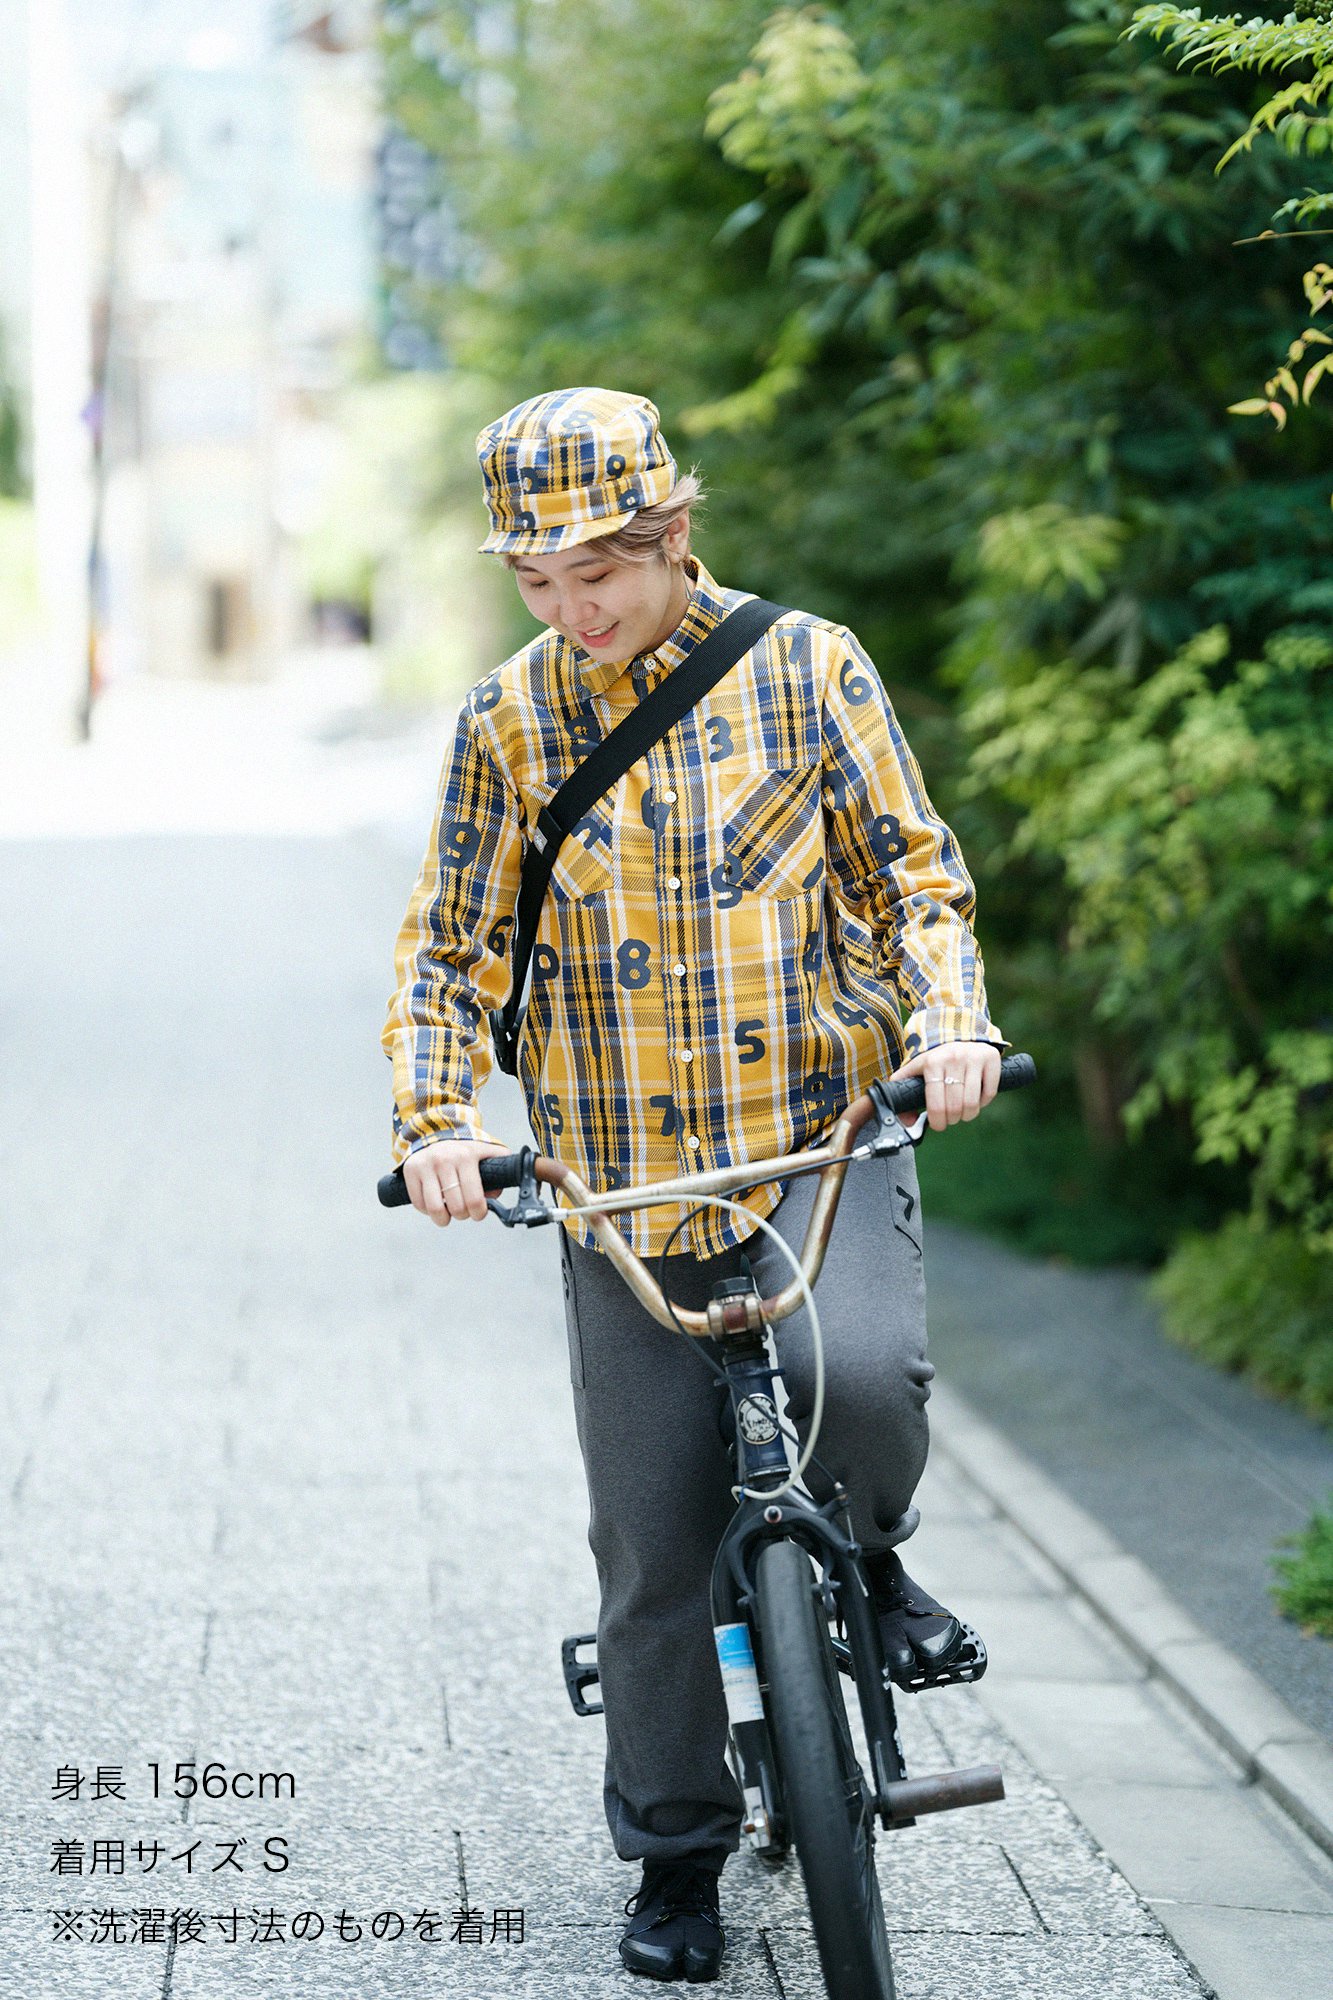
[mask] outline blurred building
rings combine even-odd
[[[316,512],[336,393],[375,336],[375,163],[378,128],[374,0],[233,0],[222,10],[211,0],[0,0],[0,353],[20,396],[49,628],[45,672],[60,704],[88,709],[88,687],[125,672],[262,674],[305,627],[291,549]]]
[[[97,156],[98,209],[102,222],[92,319],[102,618],[111,673],[142,666],[159,673],[262,673],[300,633],[304,612],[292,576],[290,549],[313,505],[328,405],[370,329],[374,294],[372,207],[376,125],[371,8],[288,5],[271,14],[257,49],[205,28],[172,60],[120,79],[104,100]]]

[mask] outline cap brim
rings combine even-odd
[[[538,530],[492,531],[478,548],[481,553],[519,553],[535,555],[551,554],[618,531],[632,518],[637,509],[630,509],[601,519]]]

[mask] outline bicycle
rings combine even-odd
[[[570,1166],[527,1149],[479,1162],[489,1207],[507,1227],[535,1227],[579,1211],[635,1296],[661,1324],[717,1345],[730,1400],[738,1507],[719,1544],[712,1576],[712,1614],[729,1723],[732,1767],[744,1802],[743,1834],[763,1863],[776,1868],[795,1847],[829,2000],[894,2000],[893,1972],[874,1854],[877,1822],[885,1832],[909,1828],[922,1815],[1003,1799],[1003,1776],[996,1765],[908,1778],[873,1600],[841,1483],[821,1506],[799,1482],[817,1441],[823,1390],[822,1352],[814,1294],[850,1163],[891,1156],[916,1142],[901,1117],[924,1109],[924,1084],[915,1077],[873,1086],[842,1113],[824,1143],[801,1153],[596,1195]],[[792,1263],[794,1278],[772,1298],[760,1298],[752,1276],[718,1281],[706,1311],[676,1308],[610,1219],[613,1214],[692,1198],[721,1203],[743,1188],[810,1171],[821,1177],[799,1258],[768,1223],[761,1222]],[[780,1415],[783,1379],[766,1330],[804,1304],[809,1312],[816,1363],[814,1407],[804,1448]],[[962,1650],[939,1670],[920,1669],[896,1684],[909,1692],[977,1680],[987,1665],[980,1635],[965,1624]],[[571,1703],[581,1717],[603,1712],[586,1694],[598,1681],[596,1662],[583,1652],[596,1635],[565,1638],[561,1663]],[[862,1770],[841,1689],[844,1677],[855,1686],[870,1767]],[[1000,1090],[1021,1087],[1036,1078],[1031,1057],[1013,1054],[1001,1062]],[[378,1183],[381,1203],[399,1207],[409,1200],[400,1169]],[[541,1201],[539,1182],[567,1200],[560,1210]],[[505,1189],[515,1193],[508,1205],[492,1198]]]

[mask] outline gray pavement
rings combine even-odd
[[[611,1855],[599,1804],[601,1726],[572,1716],[558,1674],[559,1637],[592,1624],[596,1602],[551,1240],[462,1225],[442,1234],[374,1207],[371,1184],[385,1153],[387,1071],[376,1045],[392,935],[413,870],[403,847],[377,838],[287,837],[0,841],[0,1094],[4,1104],[0,1241],[4,1520],[0,1538],[0,1753],[7,1778],[0,1931],[2,1999],[395,2000],[398,1995],[626,1994],[613,1943],[634,1874]],[[903,1999],[1200,1995],[1246,2000],[1263,1955],[1290,2000],[1316,2000],[1330,1932],[1330,1874],[969,1486],[941,1449],[929,1473],[920,1562],[931,1583],[966,1597],[992,1637],[996,1666],[984,1685],[902,1704],[911,1768],[1002,1762],[1008,1800],[885,1841],[881,1866]],[[732,1942],[721,1995],[819,2000],[796,1870],[771,1879],[740,1856],[723,1881]],[[241,1942],[160,1943],[142,1942],[53,1942],[52,1909],[241,1911]],[[150,1765],[189,1760],[294,1776],[294,1799],[152,1798]],[[124,1766],[126,1799],[52,1799],[57,1767]],[[322,1912],[320,1940],[247,1943],[249,1911]],[[376,1913],[402,1913],[403,1939],[331,1936],[340,1910],[367,1932]],[[126,1841],[125,1873],[87,1872],[94,1839]],[[53,1841],[84,1842],[83,1874],[52,1874]],[[493,1121],[521,1140],[519,1102],[506,1082]],[[481,1911],[482,1942],[450,1939],[460,1907]],[[264,1842],[281,1836],[291,1867],[265,1873]],[[419,1912],[438,1915],[438,1941],[411,1938]]]
[[[1277,1614],[1270,1595],[1271,1553],[1279,1538],[1298,1531],[1333,1490],[1333,1433],[1167,1342],[1138,1273],[1089,1271],[1018,1257],[1003,1245],[927,1220],[932,1272],[930,1338],[936,1365],[965,1388],[972,1405],[1116,1536],[1213,1637],[1241,1656],[1307,1724],[1333,1740],[1333,1642],[1304,1634]]]

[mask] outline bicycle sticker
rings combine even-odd
[[[770,1398],[761,1394],[752,1394],[741,1399],[736,1410],[742,1436],[747,1443],[754,1444],[768,1443],[779,1435],[779,1428],[775,1406]]]
[[[729,1722],[733,1725],[765,1719],[748,1627],[742,1622],[715,1626],[714,1632]]]

